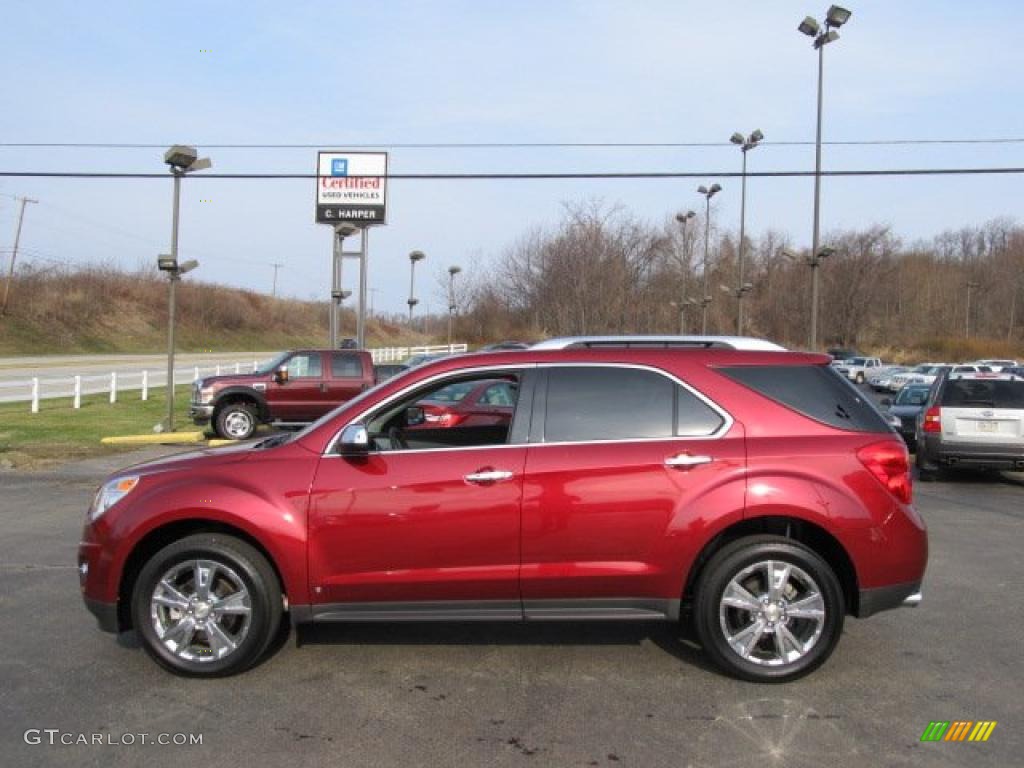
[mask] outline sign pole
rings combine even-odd
[[[367,298],[368,276],[368,228],[364,227],[360,231],[360,269],[357,326],[357,343],[360,349],[366,349]]]

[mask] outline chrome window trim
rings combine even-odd
[[[787,351],[785,347],[767,340],[746,336],[712,335],[592,335],[558,337],[544,340],[531,345],[530,350],[563,350],[571,348],[585,348],[585,344],[594,344],[597,349],[615,349],[617,344],[652,345],[647,347],[641,346],[636,348],[653,350],[664,349],[707,349],[730,349],[740,351]],[[658,344],[671,346],[659,348]]]
[[[491,449],[603,444],[664,442],[669,441],[699,441],[720,439],[729,432],[735,422],[730,413],[700,391],[680,379],[672,373],[650,365],[637,363],[595,362],[555,362],[508,364],[493,366],[481,366],[440,373],[406,387],[373,406],[365,409],[338,430],[325,449],[322,458],[344,458],[333,450],[345,428],[354,423],[360,423],[367,414],[391,403],[418,388],[446,377],[505,370],[546,369],[569,367],[608,368],[622,368],[644,370],[664,376],[700,400],[722,418],[722,423],[716,431],[705,435],[673,435],[657,437],[569,441],[531,442],[510,444],[414,449],[404,449],[382,452],[387,455],[395,455]]]

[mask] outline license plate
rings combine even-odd
[[[979,432],[992,433],[998,432],[998,422],[989,420],[990,421],[977,421],[977,429]]]

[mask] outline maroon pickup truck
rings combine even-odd
[[[307,349],[284,352],[253,373],[207,377],[194,382],[189,413],[197,425],[211,424],[219,437],[242,440],[250,438],[261,422],[283,426],[303,424],[314,420],[374,385],[374,368],[370,354],[362,350],[320,350]]]

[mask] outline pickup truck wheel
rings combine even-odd
[[[813,551],[799,543],[779,536],[751,536],[727,545],[710,559],[698,583],[694,611],[697,634],[702,646],[717,666],[732,675],[753,682],[785,682],[810,673],[830,656],[840,636],[845,613],[842,591],[837,578],[827,563]]]
[[[160,665],[177,674],[196,677],[219,677],[241,672],[259,660],[280,627],[282,612],[282,597],[276,576],[266,559],[254,548],[243,541],[221,534],[201,534],[186,537],[160,550],[144,565],[134,586],[132,600],[132,620],[145,649]]]
[[[223,438],[237,440],[245,440],[251,438],[257,429],[257,421],[255,408],[251,404],[244,402],[236,402],[225,405],[218,409],[215,419],[215,429],[218,435]]]

